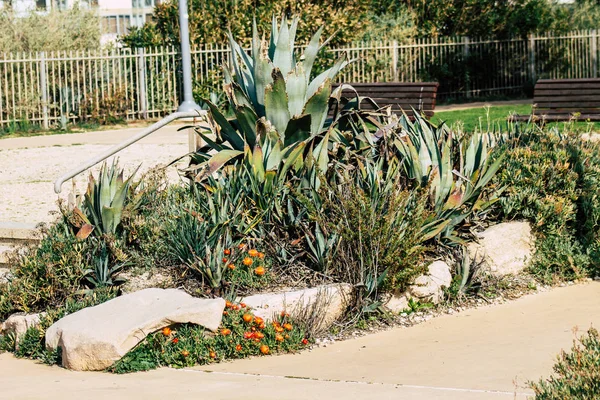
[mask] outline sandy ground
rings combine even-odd
[[[584,331],[591,325],[600,326],[600,282],[590,282],[531,295],[500,305],[488,306],[436,318],[409,328],[397,328],[303,352],[299,354],[256,358],[184,370],[162,369],[155,371],[118,376],[106,373],[69,371],[56,367],[49,367],[27,360],[16,360],[9,354],[0,355],[0,399],[166,399],[174,397],[181,399],[278,399],[438,399],[463,400],[526,399],[531,393],[525,382],[549,376],[559,350],[571,348],[574,326]]]
[[[54,193],[53,182],[59,176],[139,131],[139,128],[126,130],[8,139],[0,139],[0,221],[6,221],[34,223],[51,221],[54,217],[51,212],[57,210],[56,202],[59,196]],[[165,128],[117,154],[121,165],[125,167],[126,173],[131,173],[140,164],[139,175],[159,165],[165,165],[188,152],[188,131],[177,131],[181,126],[176,125]],[[84,192],[87,182],[87,172],[74,177],[78,194]],[[170,181],[180,180],[176,169],[173,165],[167,169]],[[63,190],[59,197],[66,199],[73,186],[71,182],[63,184]],[[92,170],[96,174],[100,166],[96,165]]]

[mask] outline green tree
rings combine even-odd
[[[17,16],[8,6],[0,10],[0,49],[5,52],[28,52],[62,50],[81,50],[99,48],[101,34],[99,17],[95,11],[76,6],[64,11],[52,11],[46,14],[32,12],[24,16]]]
[[[324,36],[335,35],[331,44],[339,45],[360,37],[367,25],[367,2],[363,0],[268,0],[264,1],[254,0],[191,0],[189,6],[190,39],[193,44],[211,43],[226,43],[228,30],[246,46],[250,43],[253,17],[257,19],[259,31],[269,31],[271,24],[272,16],[299,16],[301,21],[297,35],[299,43],[307,43],[311,33],[315,32],[321,25],[325,25]],[[134,47],[151,46],[164,44],[177,46],[179,42],[178,9],[178,1],[170,0],[156,7],[153,16],[154,22],[149,23],[138,29],[134,29],[127,35],[121,38],[125,46]]]

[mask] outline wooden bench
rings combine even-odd
[[[538,80],[534,88],[534,92],[532,116],[526,115],[515,116],[515,120],[527,120],[532,117],[534,121],[539,122],[566,121],[574,119],[581,121],[600,121],[600,79],[561,79],[557,80],[545,79]]]
[[[410,117],[414,116],[412,108],[429,118],[433,116],[436,102],[437,91],[439,84],[436,82],[421,82],[417,83],[395,82],[387,82],[383,83],[347,83],[355,88],[360,97],[370,97],[377,105],[380,109],[391,105],[393,111],[398,112],[404,111]],[[342,93],[342,105],[355,98],[357,94],[350,90],[345,89]],[[372,103],[363,100],[360,105],[362,109],[371,110],[375,109]],[[334,85],[334,89],[340,86]]]

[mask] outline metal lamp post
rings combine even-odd
[[[186,112],[200,110],[200,108],[193,99],[192,85],[191,62],[191,56],[189,36],[189,17],[187,0],[179,0],[179,15],[180,37],[183,74],[183,100],[178,109],[179,112]]]
[[[179,12],[180,34],[183,74],[183,100],[179,106],[177,111],[148,127],[132,137],[112,147],[101,154],[91,159],[74,169],[62,175],[55,180],[54,189],[56,193],[60,193],[62,185],[65,181],[72,178],[120,151],[170,123],[176,120],[185,119],[194,119],[206,115],[206,111],[202,110],[194,101],[192,89],[191,58],[190,44],[189,42],[188,9],[187,0],[179,0]],[[194,132],[190,130],[190,151],[194,151],[196,145]]]

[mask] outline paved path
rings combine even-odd
[[[58,198],[53,189],[53,181],[59,176],[114,145],[139,132],[142,128],[127,129],[84,133],[0,139],[0,221],[8,221],[28,223],[48,222],[55,218],[50,212],[57,210],[56,202]],[[173,125],[164,128],[117,154],[120,163],[129,173],[141,164],[139,175],[160,164],[167,164],[188,152],[188,131],[177,131],[184,125]],[[87,181],[87,173],[82,173],[75,178],[78,193],[84,193]],[[175,166],[168,169],[169,179],[175,181],[179,179]],[[72,187],[72,183],[68,182],[63,185],[62,199],[66,198]],[[100,168],[97,166],[91,170],[95,172]]]
[[[498,306],[490,306],[436,318],[412,328],[398,328],[292,355],[258,358],[184,370],[161,369],[156,371],[119,376],[104,373],[76,372],[36,364],[27,360],[17,360],[7,354],[0,355],[0,399],[162,399],[278,399],[401,399],[500,400],[525,399],[530,392],[525,386],[526,380],[535,380],[550,373],[556,354],[563,348],[570,348],[573,337],[572,328],[577,326],[583,331],[591,325],[600,326],[600,282],[591,282],[532,295]]]

